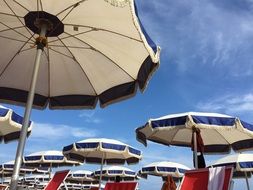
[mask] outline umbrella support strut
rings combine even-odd
[[[100,172],[99,185],[99,190],[101,190],[102,174],[103,167],[104,161],[104,155],[102,156],[101,165]]]
[[[251,190],[250,189],[248,178],[246,170],[244,173],[245,174],[245,178],[247,186],[247,190]]]
[[[17,189],[19,174],[20,168],[23,161],[22,159],[23,157],[24,150],[27,134],[30,118],[33,103],[35,91],[40,62],[41,55],[43,51],[43,44],[38,44],[37,46],[37,50],[35,62],[32,79],[30,86],[30,90],[28,96],[27,102],[25,110],[24,118],[21,131],[18,145],[16,153],[14,168],[11,180],[10,189],[11,190],[15,190]],[[45,37],[47,30],[47,26],[48,25],[44,24],[41,26],[40,37]]]
[[[198,164],[197,149],[197,135],[195,131],[193,132],[194,140],[194,157],[195,169],[198,169]]]

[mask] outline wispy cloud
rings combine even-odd
[[[79,114],[79,118],[80,117],[85,119],[85,122],[90,123],[98,124],[102,122],[103,121],[96,116],[96,111],[83,111],[83,112]]]
[[[204,102],[199,102],[197,105],[197,109],[201,110],[206,111],[222,112],[232,114],[241,114],[251,112],[253,111],[253,93],[246,93],[248,94],[236,95],[226,95],[216,98],[209,99],[208,101]]]
[[[34,126],[31,137],[34,139],[45,139],[56,140],[70,138],[84,138],[95,137],[98,133],[98,131],[93,129],[82,127],[71,126],[60,124],[39,123],[35,123]]]

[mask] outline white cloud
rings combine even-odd
[[[98,131],[90,128],[81,127],[71,126],[59,124],[39,123],[35,123],[32,132],[31,137],[34,139],[45,139],[56,140],[70,138],[85,138],[94,137],[97,135]]]
[[[102,122],[102,120],[95,116],[96,112],[97,111],[88,111],[90,112],[86,111],[83,111],[80,115],[79,113],[79,117],[84,118],[85,118],[85,122],[90,123],[98,124]]]
[[[197,104],[197,108],[201,110],[210,112],[212,111],[219,112],[223,112],[231,114],[239,114],[251,112],[253,111],[253,93],[247,93],[249,94],[237,95],[225,95],[218,98],[212,98],[204,103],[205,102],[199,102],[201,103]]]

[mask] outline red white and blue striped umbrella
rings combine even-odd
[[[238,153],[240,154],[235,154],[223,157],[224,158],[219,159],[210,165],[213,167],[224,166],[231,166],[231,164],[234,168],[234,172],[233,177],[238,178],[244,177],[246,180],[246,182],[248,190],[250,189],[249,184],[248,177],[252,177],[251,176],[253,172],[253,154],[247,153]]]
[[[2,141],[6,143],[10,141],[17,140],[19,139],[22,126],[23,117],[22,117],[13,111],[13,110],[0,105],[0,141]],[[27,135],[29,136],[31,132],[32,128],[32,123],[30,120],[29,124],[28,131]]]

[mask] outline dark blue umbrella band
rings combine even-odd
[[[108,170],[108,173],[111,174],[123,174],[123,170]]]
[[[241,120],[240,121],[244,128],[249,129],[247,130],[253,131],[253,125],[248,123]]]
[[[11,120],[17,123],[22,124],[23,120],[23,116],[22,118],[21,116],[17,114],[13,111],[11,116]],[[9,109],[1,108],[0,109],[0,117],[5,117],[7,115],[8,111],[11,111]],[[31,121],[29,121],[29,127],[31,125]]]
[[[239,164],[241,168],[246,168],[244,169],[248,168],[252,168],[253,170],[253,161],[249,162],[240,162]]]
[[[156,168],[154,167],[146,167],[142,168],[142,171],[145,172],[152,172],[156,171]]]
[[[96,148],[100,145],[99,144],[98,142],[94,142],[92,143],[75,143],[77,149],[83,149],[88,148],[86,149],[92,148]]]
[[[157,171],[162,172],[176,172],[176,168],[174,167],[157,167]]]
[[[125,171],[125,174],[130,175],[136,175],[136,173],[132,171]]]
[[[138,150],[131,147],[129,147],[129,152],[133,154],[141,156],[139,155],[141,155],[141,151]]]
[[[235,118],[221,117],[202,116],[198,116],[192,115],[193,121],[198,124],[219,125],[217,126],[234,126],[235,122]],[[180,116],[182,117],[178,117],[172,118],[164,119],[153,121],[151,121],[151,124],[152,128],[163,127],[169,127],[174,126],[185,125],[188,116]],[[249,126],[252,127],[252,125]]]
[[[24,157],[25,161],[32,161],[41,160],[42,156],[26,156]]]
[[[103,141],[102,146],[102,148],[107,149],[115,150],[120,151],[124,151],[126,147],[125,145],[114,144],[108,143],[104,143]]]

